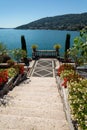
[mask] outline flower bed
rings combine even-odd
[[[27,73],[24,72],[24,66],[19,64],[15,65],[13,67],[6,69],[1,69],[0,72],[0,94],[1,98],[5,93],[6,95],[8,91],[11,90],[22,81],[27,78]]]
[[[2,85],[3,86],[8,80],[8,74],[7,70],[1,70],[0,73],[0,90]]]
[[[73,123],[74,121],[75,129],[77,128],[79,130],[87,130],[87,79],[85,79],[82,77],[77,73],[76,72],[73,66],[69,64],[63,64],[59,67],[58,72],[58,76],[59,76],[61,80],[60,81],[60,87],[64,88],[62,90],[62,91],[65,95],[62,96],[65,96],[66,95],[65,100],[67,100],[69,104],[65,105],[67,104],[64,105],[68,107],[69,108],[67,108],[69,112],[70,110],[70,116],[72,117],[70,117],[72,120]],[[64,101],[65,103],[66,103],[66,101]]]

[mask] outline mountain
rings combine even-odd
[[[27,24],[16,27],[15,29],[44,29],[59,30],[80,30],[85,27],[87,26],[87,13],[82,13],[80,14],[68,14],[62,15],[51,17],[46,17],[32,22]]]

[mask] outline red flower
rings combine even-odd
[[[58,76],[60,76],[61,72],[65,70],[70,70],[68,69],[72,70],[70,69],[74,70],[74,69],[73,65],[67,64],[63,64],[59,66],[61,67],[58,68]]]
[[[60,76],[61,72],[64,71],[64,66],[62,64],[58,69],[58,76]]]
[[[67,88],[67,83],[68,79],[66,78],[64,78],[64,80],[62,84],[63,87],[64,85],[64,88]]]
[[[0,84],[4,83],[3,82],[3,80],[0,76]]]
[[[3,70],[1,71],[0,72],[0,85],[2,85],[2,84],[7,82],[8,80],[8,71],[7,70]]]
[[[24,66],[22,65],[20,65],[19,70],[20,74],[23,74],[24,72]]]

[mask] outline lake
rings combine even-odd
[[[61,55],[65,54],[64,53],[65,43],[66,38],[66,34],[69,33],[71,35],[70,42],[71,46],[73,45],[73,41],[76,36],[79,36],[79,32],[75,31],[67,31],[51,30],[23,30],[7,29],[0,29],[0,42],[4,43],[7,47],[8,49],[21,48],[21,35],[24,35],[25,37],[28,53],[28,56],[31,57],[32,55],[32,50],[31,48],[32,44],[36,44],[38,45],[38,49],[47,50],[53,50],[53,48],[54,44],[59,43],[61,45],[60,54]]]

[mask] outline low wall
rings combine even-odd
[[[63,85],[62,87],[63,80],[62,82],[62,78],[61,80],[59,76],[56,76],[56,79],[58,90],[60,94],[63,104],[66,117],[69,124],[70,130],[78,130],[76,125],[78,124],[74,124],[76,123],[72,120],[70,110],[70,105],[68,101],[68,87],[66,88],[65,89]]]

